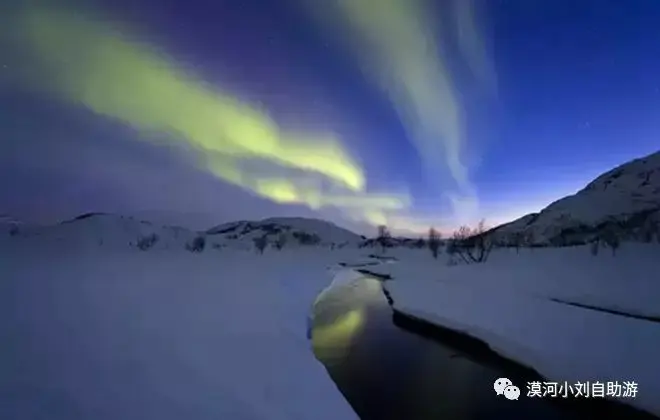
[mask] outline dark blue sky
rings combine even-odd
[[[473,216],[500,222],[534,211],[565,195],[575,192],[595,176],[613,166],[659,149],[660,91],[660,3],[652,0],[563,0],[535,1],[517,0],[483,1],[476,1],[475,20],[497,83],[497,94],[489,94],[461,57],[445,2],[432,2],[430,17],[443,48],[439,54],[451,71],[451,82],[464,117],[462,161],[469,170],[470,183],[480,207]],[[120,1],[62,5],[63,12],[88,21],[100,15],[105,24],[131,30],[133,39],[162,51],[210,85],[266,112],[282,130],[333,133],[364,170],[368,191],[408,190],[412,202],[410,207],[390,214],[404,229],[409,222],[447,224],[458,223],[445,194],[461,188],[441,156],[435,160],[417,146],[392,97],[375,82],[351,47],[353,34],[317,20],[304,0]],[[0,210],[30,219],[56,219],[91,210],[132,212],[157,210],[204,214],[203,223],[276,215],[321,215],[351,226],[367,219],[333,209],[312,210],[305,205],[278,203],[246,186],[231,185],[189,161],[178,149],[136,140],[140,135],[123,119],[88,111],[90,107],[52,93],[48,73],[35,68],[24,45],[11,35],[0,75],[0,130],[3,134],[0,147]],[[425,159],[438,165],[436,176],[423,169]],[[373,19],[385,18],[374,12]],[[357,55],[368,56],[363,48]]]

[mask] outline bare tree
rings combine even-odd
[[[465,241],[472,235],[470,227],[464,225],[464,226],[459,227],[459,229],[453,233],[448,252],[454,255],[458,255],[462,259],[464,263],[469,264],[470,261],[466,255],[465,248],[466,246]]]
[[[261,254],[263,254],[267,244],[267,240],[266,236],[261,236],[253,239],[253,242],[256,250]]]
[[[656,239],[660,244],[660,226],[657,221],[653,220],[649,218],[645,222],[641,228],[639,234],[640,232],[640,238],[643,243],[652,243]]]
[[[602,233],[601,237],[604,244],[611,249],[613,257],[616,253],[621,243],[619,233],[615,228],[607,227]]]
[[[431,227],[429,230],[428,241],[428,246],[434,258],[437,259],[439,252],[441,240],[441,235],[435,228]]]
[[[487,261],[493,246],[493,240],[486,234],[485,221],[481,220],[476,228],[472,229],[467,226],[461,226],[453,235],[453,240],[454,252],[459,255],[466,264],[475,263],[481,263]]]
[[[515,232],[510,235],[510,236],[508,241],[509,245],[513,246],[516,250],[517,254],[518,252],[519,254],[520,248],[523,244],[524,239],[523,234],[522,232]]]
[[[280,233],[277,238],[274,242],[274,247],[278,250],[282,250],[286,244],[287,240],[286,236],[282,233]]]
[[[386,225],[381,225],[379,226],[378,227],[378,232],[377,241],[378,243],[381,247],[382,252],[384,253],[386,252],[386,248],[388,244],[391,237],[391,235]]]
[[[509,235],[507,241],[508,246],[514,247],[519,254],[520,249],[526,247],[531,247],[533,242],[533,235],[531,231],[521,231],[517,232],[514,232]]]

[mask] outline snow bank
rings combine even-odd
[[[589,246],[539,249],[521,249],[519,253],[512,249],[495,249],[486,264],[446,266],[448,255],[442,255],[437,261],[422,253],[414,258],[401,258],[401,264],[377,267],[371,270],[391,274],[394,278],[417,279],[448,282],[469,280],[472,288],[493,283],[504,289],[510,289],[535,297],[552,298],[652,317],[660,317],[660,286],[657,279],[660,268],[660,247],[655,244],[624,243],[614,257],[606,248],[595,257],[590,254]]]
[[[493,263],[449,268],[420,277],[418,268],[410,268],[417,277],[400,276],[385,285],[393,299],[395,309],[406,314],[463,332],[486,341],[498,353],[532,367],[551,380],[562,381],[636,381],[639,385],[638,398],[622,400],[660,416],[660,377],[658,371],[657,351],[660,347],[660,325],[653,322],[633,319],[552,302],[542,295],[546,293],[562,293],[576,298],[590,296],[592,300],[608,300],[613,305],[634,305],[633,297],[645,289],[648,295],[657,296],[660,285],[652,282],[647,272],[658,273],[659,260],[654,267],[637,252],[638,264],[632,264],[632,255],[616,262],[616,258],[572,257],[559,264],[552,250],[537,261],[548,259],[534,268],[530,262],[517,264],[510,258],[494,259]],[[651,301],[643,300],[640,305],[649,305]]]
[[[315,303],[323,299],[326,292],[337,287],[348,285],[355,282],[357,280],[364,277],[364,275],[354,270],[350,269],[340,269],[334,270],[332,269],[328,271],[332,276],[332,280],[328,286],[319,294],[315,302]]]
[[[88,419],[106,420],[181,419],[353,419],[357,417],[313,355],[304,331],[304,320],[313,299],[328,282],[324,257],[311,253],[272,253],[259,257],[249,253],[214,252],[197,255],[183,251],[65,253],[17,254],[3,250],[0,256],[0,340],[3,344],[0,373],[0,419]]]

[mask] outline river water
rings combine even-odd
[[[325,366],[334,381],[362,420],[367,420],[488,419],[569,419],[577,417],[545,399],[532,399],[525,396],[526,388],[525,378],[501,368],[490,366],[471,360],[466,354],[435,341],[399,328],[393,323],[391,310],[384,296],[379,280],[366,277],[347,285],[337,286],[324,293],[315,306],[312,325],[312,339],[315,355]],[[495,393],[493,386],[495,380],[501,377],[508,377],[523,393],[518,400],[509,400]]]

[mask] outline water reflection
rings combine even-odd
[[[340,361],[348,357],[354,337],[358,337],[366,323],[367,311],[370,306],[379,304],[382,299],[382,291],[379,281],[371,278],[364,278],[357,281],[328,289],[319,297],[313,311],[313,327],[312,342],[315,354],[321,360],[331,364],[335,360]],[[352,304],[347,305],[349,296]]]
[[[543,400],[521,398],[515,402],[494,394],[493,383],[497,377],[507,376],[506,372],[476,363],[461,353],[420,336],[398,329],[392,322],[392,313],[383,295],[379,281],[372,278],[362,278],[350,284],[338,286],[328,290],[318,299],[313,312],[312,344],[317,358],[323,362],[334,381],[362,419],[490,419],[495,415],[503,418],[570,419],[570,415]],[[520,387],[524,387],[525,379],[518,378]],[[515,383],[517,378],[508,375]]]

